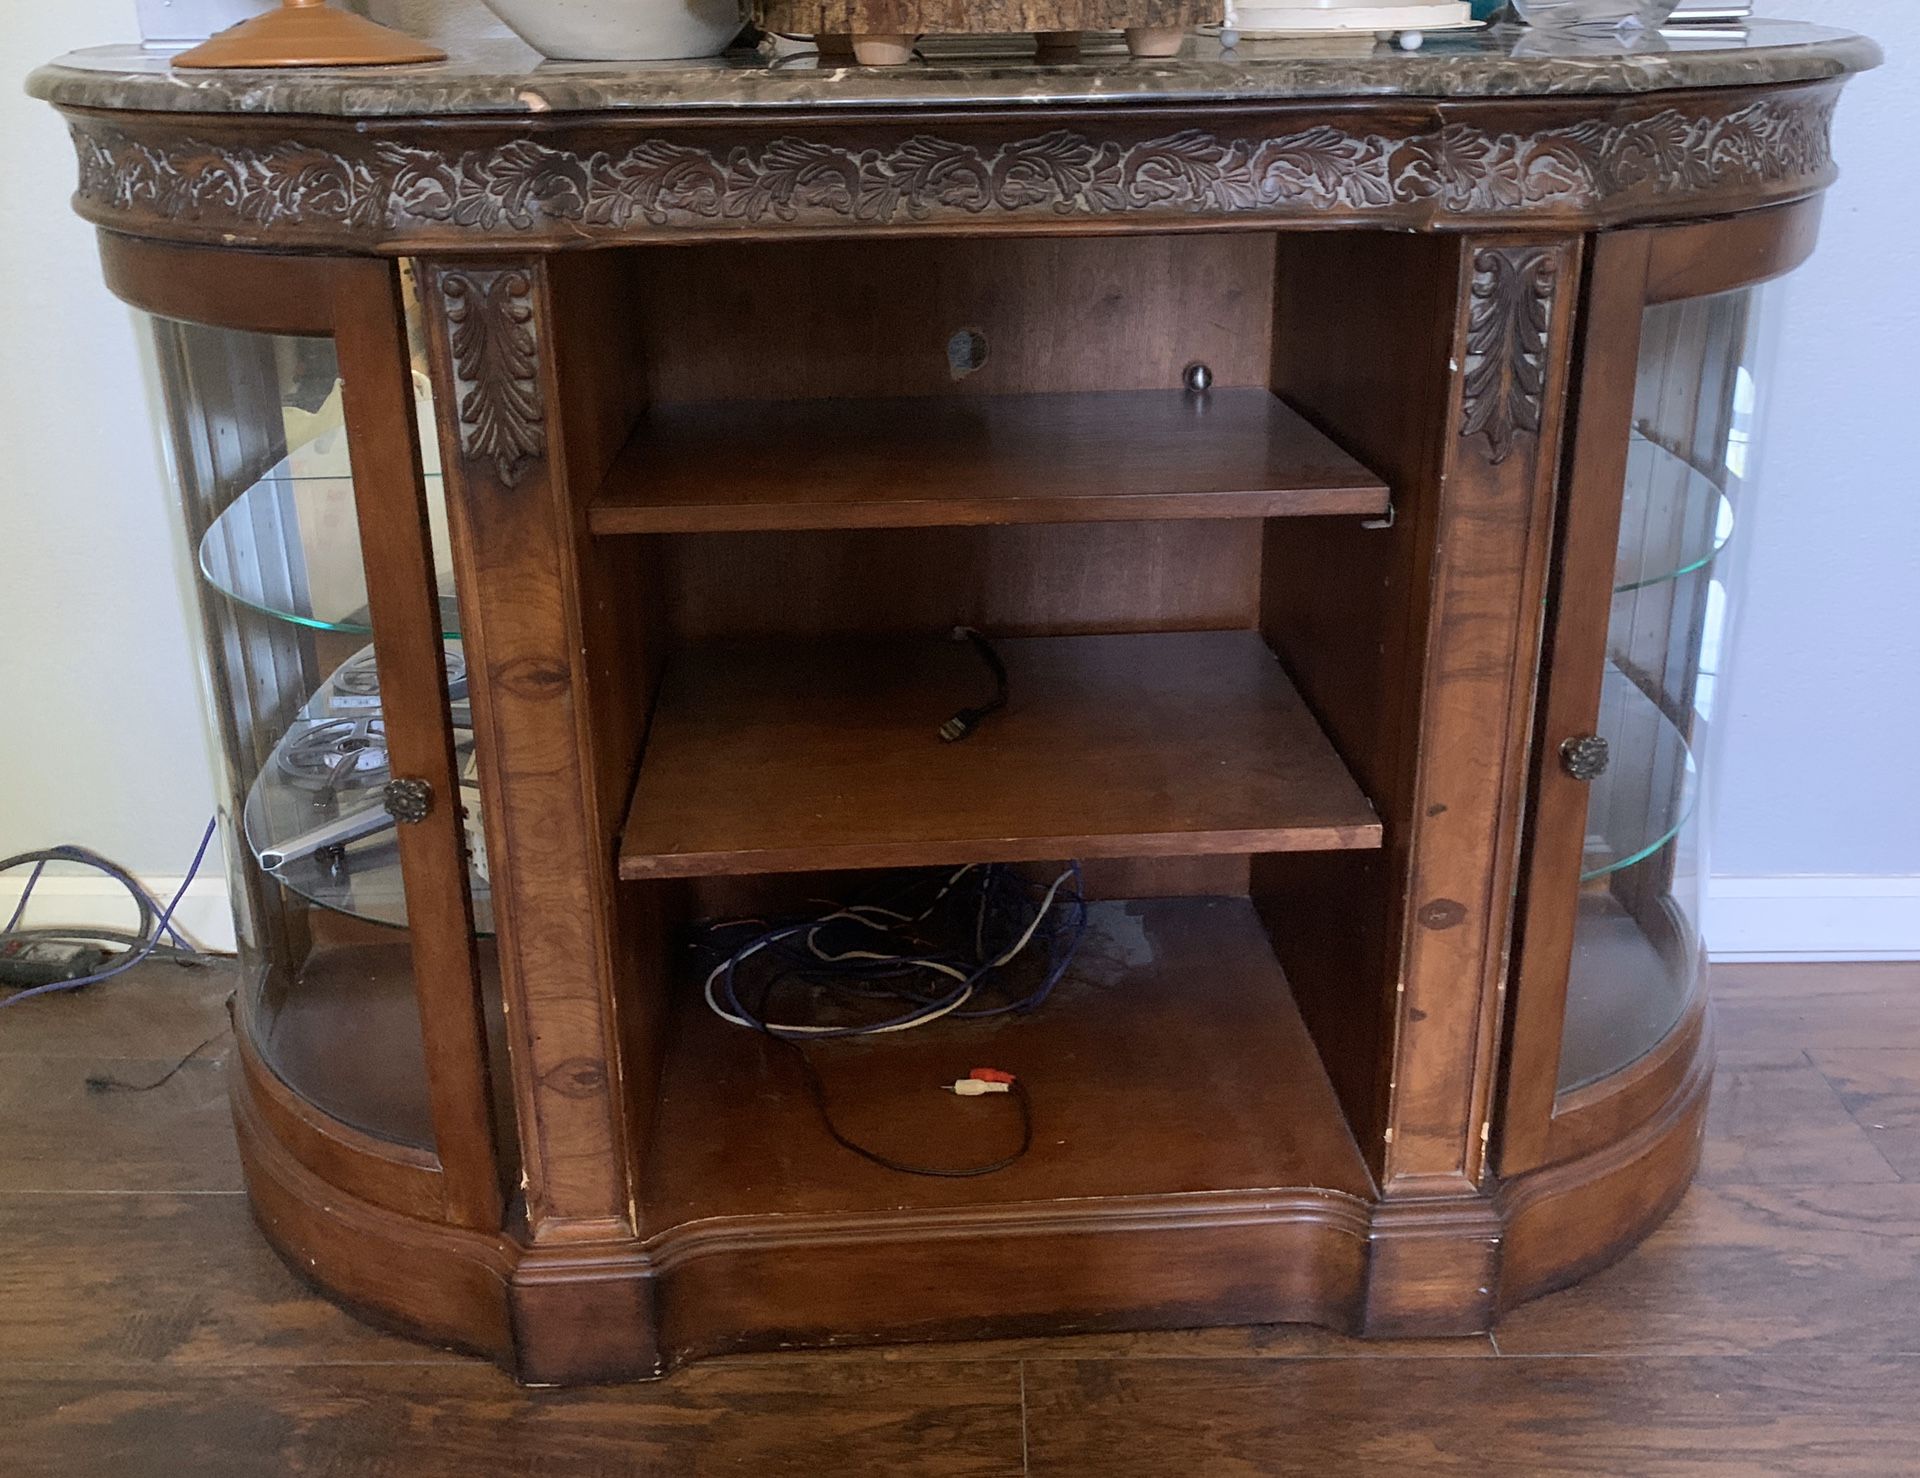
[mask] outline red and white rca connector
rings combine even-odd
[[[976,1068],[965,1078],[958,1080],[947,1086],[948,1091],[960,1096],[980,1096],[993,1093],[1009,1093],[1015,1080],[1014,1075],[995,1068]]]

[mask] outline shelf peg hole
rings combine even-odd
[[[989,350],[987,338],[983,332],[974,328],[960,328],[953,333],[947,344],[947,355],[951,377],[957,381],[983,368],[987,361]]]

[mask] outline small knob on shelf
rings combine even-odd
[[[431,812],[433,800],[432,788],[426,781],[415,779],[400,778],[389,781],[383,790],[384,809],[400,824],[413,824],[423,822]]]
[[[1577,782],[1590,783],[1605,774],[1610,762],[1610,745],[1604,737],[1592,734],[1570,737],[1560,745],[1561,762],[1566,773]]]
[[[1214,374],[1210,367],[1203,362],[1193,362],[1186,367],[1182,376],[1184,386],[1190,392],[1198,394],[1208,392],[1214,383]]]

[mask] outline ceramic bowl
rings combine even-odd
[[[528,43],[550,58],[572,60],[656,60],[718,55],[738,35],[746,20],[743,0],[485,0],[489,7]]]

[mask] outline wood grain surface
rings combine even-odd
[[[302,1287],[255,1233],[223,1152],[183,1131],[166,1192],[126,1169],[153,1154],[154,1120],[199,1098],[107,1094],[77,1110],[87,1074],[106,1070],[138,1082],[160,1051],[183,1053],[219,1026],[226,982],[165,967],[8,1013],[0,1030],[0,1070],[15,1087],[0,1102],[0,1406],[7,1471],[42,1478],[304,1475],[425,1478],[479,1471],[560,1478],[703,1473],[1444,1475],[1749,1478],[1759,1475],[1893,1475],[1911,1471],[1920,1418],[1910,1394],[1920,1377],[1920,1168],[1913,1153],[1920,1070],[1920,966],[1742,966],[1715,972],[1723,1062],[1705,1155],[1710,1176],[1657,1235],[1613,1270],[1508,1315],[1491,1340],[1367,1342],[1291,1327],[1121,1334],[740,1357],[700,1363],[657,1385],[555,1392],[519,1391],[491,1366],[370,1331]],[[1892,1151],[1877,1180],[1861,1145]]]
[[[1022,639],[997,644],[1009,673],[1009,703],[960,743],[943,743],[938,731],[951,715],[991,700],[995,683],[975,650],[936,634],[890,642],[710,644],[692,648],[670,662],[621,844],[621,875],[632,879],[828,868],[1377,847],[1380,822],[1261,639],[1251,631]]]
[[[1386,486],[1271,393],[1259,388],[1223,388],[1200,395],[1181,390],[815,401],[721,401],[655,406],[630,442],[589,511],[591,529],[600,534],[1061,522],[1153,518],[1251,518],[1294,515],[1380,516],[1389,503]]]
[[[1241,898],[1095,904],[1073,971],[1047,1011],[891,1038],[821,1043],[808,1050],[844,1133],[901,1160],[932,1165],[977,1163],[1006,1149],[1018,1118],[1007,1100],[955,1100],[938,1090],[976,1065],[997,1066],[1020,1076],[1031,1092],[1036,1144],[1019,1163],[983,1180],[905,1179],[827,1145],[788,1052],[713,1016],[690,980],[680,996],[648,1177],[647,1232],[720,1218],[993,1207],[1012,1204],[1060,1206],[1094,1197],[1138,1197],[1310,1187],[1366,1198],[1373,1188],[1251,905]]]

